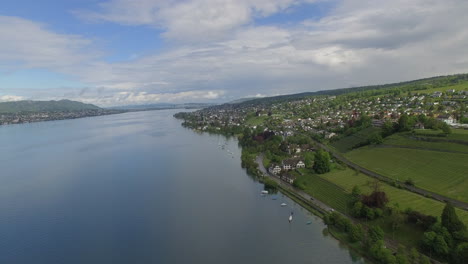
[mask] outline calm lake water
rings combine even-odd
[[[196,133],[180,126],[180,121],[173,118],[174,110],[140,112],[81,119],[8,126],[0,126],[0,263],[68,264],[79,263],[269,263],[362,263],[335,240],[324,234],[323,222],[280,194],[261,197],[262,185],[252,180],[240,166],[240,150],[235,139],[227,139],[221,136]],[[290,225],[287,219],[292,210],[295,218]],[[227,144],[224,150],[218,144]],[[288,203],[286,207],[279,206],[283,202]]]

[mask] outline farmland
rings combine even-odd
[[[413,149],[391,148],[365,147],[348,152],[345,156],[349,159],[363,167],[376,172],[387,177],[402,181],[409,179],[413,180],[416,186],[431,191],[456,199],[463,201],[468,201],[468,176],[466,173],[468,170],[468,154],[445,153],[443,152],[419,150]]]
[[[440,142],[430,142],[421,140],[417,140],[410,137],[410,134],[395,134],[384,139],[383,144],[407,147],[422,148],[430,149],[434,150],[449,151],[464,152],[468,153],[468,145],[460,144],[456,143],[439,141]]]
[[[334,148],[343,153],[352,150],[353,148],[354,147],[367,141],[370,135],[374,133],[378,132],[381,130],[379,128],[371,127],[364,129],[352,135],[342,138],[331,144]]]
[[[424,197],[420,195],[382,183],[381,187],[388,195],[390,202],[390,206],[395,206],[395,202],[402,211],[408,208],[415,210],[428,215],[439,216],[443,210],[444,204],[429,198]],[[349,169],[344,170],[336,170],[320,176],[320,177],[337,185],[343,188],[350,193],[354,186],[359,186],[363,193],[370,193],[371,189],[368,183],[374,179],[362,174]],[[460,209],[456,209],[458,215],[463,222],[468,225],[468,212]]]
[[[303,188],[305,192],[334,208],[341,212],[346,213],[348,208],[351,197],[350,193],[347,192],[343,189],[325,180],[314,174],[306,173],[302,176],[299,176],[297,180],[297,184]]]

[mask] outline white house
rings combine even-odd
[[[278,174],[281,172],[281,167],[278,165],[272,165],[269,169],[270,173],[277,175]]]
[[[297,162],[296,167],[297,168],[305,168],[305,163],[301,160]]]
[[[450,115],[439,115],[437,118],[437,119],[446,123],[449,125],[451,125],[455,123],[457,121]]]

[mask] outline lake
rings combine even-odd
[[[363,263],[337,241],[325,234],[322,221],[279,193],[274,195],[260,196],[263,185],[254,181],[241,167],[240,157],[241,151],[235,139],[216,135],[202,134],[183,128],[180,121],[172,117],[176,110],[138,112],[79,119],[17,125],[0,126],[0,263],[62,263],[66,264],[81,263],[323,263]],[[294,220],[290,224],[287,217],[294,211]],[[279,205],[287,202],[285,208]]]

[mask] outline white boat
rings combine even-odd
[[[281,206],[283,207],[287,205],[286,203],[282,203]]]
[[[290,221],[288,222],[292,222],[293,217],[292,214],[290,215],[288,220]]]
[[[268,194],[268,191],[267,190],[263,190],[262,189],[261,194]]]

